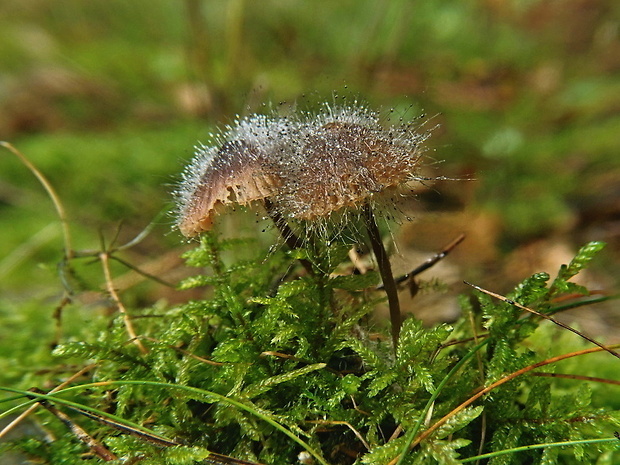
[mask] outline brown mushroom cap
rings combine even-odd
[[[218,147],[200,148],[192,164],[186,169],[185,178],[179,189],[178,227],[185,236],[190,237],[211,229],[216,214],[231,204],[245,205],[268,199],[281,217],[309,221],[327,217],[338,210],[358,207],[376,195],[399,186],[414,178],[420,156],[420,144],[427,136],[414,131],[408,124],[383,128],[376,113],[362,107],[331,108],[326,114],[295,119],[273,118],[258,115],[240,120],[223,135],[224,142]]]
[[[309,220],[326,216],[345,207],[355,207],[365,202],[368,198],[389,188],[400,185],[411,178],[419,157],[417,146],[410,143],[403,144],[392,138],[386,136],[385,131],[355,123],[332,121],[309,132],[300,148],[299,160],[293,170],[282,174],[285,179],[285,184],[278,198],[283,210],[289,212],[289,216],[300,219]]]
[[[242,140],[235,140],[224,143],[211,159],[200,176],[195,182],[195,187],[189,195],[180,215],[178,226],[183,235],[189,238],[212,228],[214,216],[225,207],[233,204],[246,205],[276,194],[280,181],[275,173],[266,171],[267,164],[264,156],[256,146]]]

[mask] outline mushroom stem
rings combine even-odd
[[[265,198],[264,201],[264,205],[268,215],[272,220],[279,231],[285,242],[290,249],[293,250],[303,247],[303,243],[290,227],[287,222],[273,205],[273,204],[269,199]],[[307,272],[310,274],[314,274],[312,263],[306,259],[299,259],[299,261]]]
[[[383,286],[387,295],[390,314],[392,339],[395,351],[397,347],[402,320],[397,286],[392,271],[388,255],[383,243],[381,237],[371,206],[367,203],[363,209],[366,225],[368,232],[370,241],[377,263],[378,268],[383,282]]]

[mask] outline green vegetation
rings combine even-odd
[[[620,422],[618,411],[598,403],[606,390],[605,385],[571,380],[570,384],[558,383],[548,376],[532,377],[532,370],[554,373],[555,364],[541,362],[575,347],[575,337],[557,339],[557,329],[502,302],[492,302],[488,296],[480,295],[478,304],[461,298],[465,318],[454,324],[425,329],[416,318],[405,319],[396,355],[386,334],[374,334],[367,318],[382,295],[372,289],[378,279],[374,272],[363,275],[330,275],[346,256],[349,245],[338,243],[306,255],[315,265],[316,274],[296,278],[287,274],[295,260],[282,249],[254,260],[223,260],[223,252],[254,246],[252,240],[224,240],[208,233],[197,248],[185,254],[189,264],[205,271],[183,282],[182,288],[209,288],[209,297],[170,308],[154,307],[134,311],[133,322],[141,345],[128,336],[129,327],[121,313],[91,323],[78,340],[64,342],[53,350],[53,371],[34,375],[27,366],[10,367],[17,385],[55,385],[78,368],[93,363],[83,379],[45,399],[73,414],[89,412],[138,430],[143,436],[120,435],[109,423],[84,422],[85,427],[116,456],[154,464],[190,464],[208,457],[210,450],[265,464],[294,463],[300,452],[308,452],[317,463],[350,463],[385,464],[403,455],[402,463],[452,463],[484,453],[494,456],[491,463],[580,463],[601,455],[611,462],[618,441],[611,434]],[[552,283],[543,272],[521,283],[509,298],[552,315],[557,310],[553,300],[572,292],[586,292],[568,281],[586,265],[603,244],[589,243]],[[55,437],[66,437],[51,443],[36,437],[24,438],[12,446],[52,463],[73,463],[81,452],[76,440],[67,440],[63,423],[51,421],[45,409],[37,413]],[[22,350],[39,363],[52,363],[46,350],[33,339]],[[553,443],[607,437],[609,441],[555,448]],[[482,398],[471,397],[484,386],[493,388]],[[618,362],[606,352],[599,366]],[[521,446],[546,445],[539,449],[515,452]],[[5,410],[5,415],[26,407],[21,396],[17,409]],[[577,374],[590,373],[580,364]],[[587,346],[584,340],[576,346],[583,351]]]
[[[452,0],[340,1],[81,0],[7,0],[0,7],[0,139],[11,142],[49,178],[67,210],[76,256],[63,268],[63,232],[52,204],[33,176],[9,151],[0,148],[0,385],[9,390],[0,397],[1,426],[32,403],[22,392],[36,386],[47,393],[90,364],[94,364],[49,401],[117,455],[155,464],[198,464],[211,451],[269,464],[293,464],[305,449],[315,464],[388,463],[415,444],[402,463],[468,463],[480,454],[510,451],[479,463],[616,463],[619,457],[612,433],[618,430],[617,360],[607,353],[576,356],[526,373],[493,389],[439,426],[438,421],[483,388],[543,359],[595,347],[563,329],[482,294],[459,299],[460,317],[428,326],[411,317],[404,325],[395,357],[384,321],[373,312],[384,304],[375,272],[352,276],[346,254],[350,245],[341,242],[290,252],[265,223],[246,211],[222,219],[220,232],[188,245],[172,227],[170,193],[197,142],[208,142],[208,133],[242,115],[299,101],[305,106],[355,96],[410,120],[424,113],[423,129],[433,128],[423,172],[435,180],[404,207],[416,222],[392,229],[400,256],[414,250],[429,255],[464,230],[468,237],[448,259],[458,277],[441,285],[425,274],[413,307],[441,287],[449,298],[472,290],[460,284],[464,279],[502,293],[535,271],[553,272],[583,244],[588,244],[556,280],[538,272],[507,296],[548,315],[573,309],[574,325],[597,340],[617,342],[617,306],[613,298],[620,274],[618,229],[620,101],[620,3],[615,0],[585,0],[577,2]],[[83,463],[90,452],[50,411],[40,408],[21,424],[26,432],[2,446],[2,462],[16,451],[48,464]],[[70,404],[143,431],[134,437],[70,408]],[[142,346],[136,345],[109,287],[116,288]],[[296,260],[308,257],[323,272],[305,276]],[[600,381],[535,375],[539,371],[604,378]],[[131,248],[116,249],[140,234],[153,221],[149,234]],[[182,445],[155,445],[151,433]],[[576,441],[571,447],[551,447],[552,442]],[[110,280],[105,278],[102,258],[109,261]],[[591,264],[602,240],[609,245]],[[199,270],[185,268],[180,255]],[[542,446],[518,452],[517,446]]]

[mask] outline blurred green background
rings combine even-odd
[[[455,0],[395,1],[101,0],[4,0],[0,5],[0,139],[13,143],[52,181],[68,210],[76,249],[97,249],[119,231],[119,243],[130,239],[170,206],[170,193],[184,164],[192,157],[194,143],[207,140],[208,132],[244,114],[283,102],[333,100],[335,93],[358,96],[374,108],[392,108],[409,118],[425,113],[428,128],[437,126],[428,144],[428,176],[450,178],[421,191],[411,206],[414,222],[403,226],[398,236],[404,258],[410,249],[429,255],[463,231],[469,237],[449,259],[458,267],[453,292],[462,291],[461,279],[469,279],[501,292],[535,271],[553,271],[587,240],[605,240],[609,245],[587,284],[612,293],[618,283],[620,247],[620,3],[616,0]],[[54,208],[35,178],[5,149],[0,155],[0,291],[5,317],[25,302],[45,303],[37,311],[47,319],[62,292],[55,265],[61,257],[62,236]],[[187,246],[172,227],[173,218],[163,215],[147,239],[124,255],[125,259],[173,282],[183,273],[179,254]],[[130,305],[148,305],[160,299],[183,299],[182,294],[129,277],[121,266],[113,270]],[[99,265],[85,263],[81,273],[94,289],[102,282]],[[601,325],[618,329],[617,318]]]

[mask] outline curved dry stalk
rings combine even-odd
[[[360,432],[355,429],[349,422],[345,421],[339,421],[333,420],[335,421],[323,420],[312,420],[307,423],[313,424],[336,425],[343,425],[349,428],[353,433],[360,441],[367,450],[370,450],[371,448],[367,441],[363,437]]]
[[[464,283],[479,291],[503,301],[520,309],[524,310],[542,318],[546,319],[561,327],[574,333],[616,357],[620,359],[620,354],[600,343],[574,328],[559,321],[550,316],[532,309],[506,297],[496,293],[487,290],[464,280]]]
[[[175,288],[174,284],[170,283],[165,280],[134,265],[129,262],[114,255],[110,251],[109,258],[114,260],[125,266],[127,268],[136,273],[144,278],[149,279],[169,288]],[[158,264],[161,260],[161,258],[166,258],[168,257],[164,256],[153,262],[149,262],[152,263]]]
[[[144,346],[138,337],[130,317],[119,297],[114,287],[109,267],[109,252],[102,252],[98,255],[101,261],[106,283],[106,288],[116,305],[123,318],[124,323],[128,334],[133,342],[138,348],[142,354],[148,353],[148,349]]]
[[[39,403],[35,403],[5,426],[0,432],[0,439],[10,432],[14,428],[39,407],[42,405]],[[97,364],[90,364],[80,370],[63,382],[47,393],[52,394],[66,387],[73,382],[73,381],[97,366]]]
[[[569,379],[580,380],[620,386],[620,380],[613,380],[605,378],[586,376],[582,375],[568,374],[555,373],[541,372],[535,372],[530,374],[530,376],[541,377],[547,377]]]
[[[4,147],[18,157],[23,164],[32,172],[44,188],[52,201],[62,225],[64,240],[64,249],[65,260],[70,260],[73,256],[71,236],[67,215],[63,205],[55,190],[51,184],[47,179],[20,151],[11,144],[4,141],[0,141],[0,146]]]
[[[62,422],[71,432],[76,437],[82,442],[89,447],[92,453],[104,461],[107,462],[118,460],[118,457],[99,441],[97,440],[76,423],[67,415],[52,405],[51,405],[45,401],[38,403],[41,405]]]

